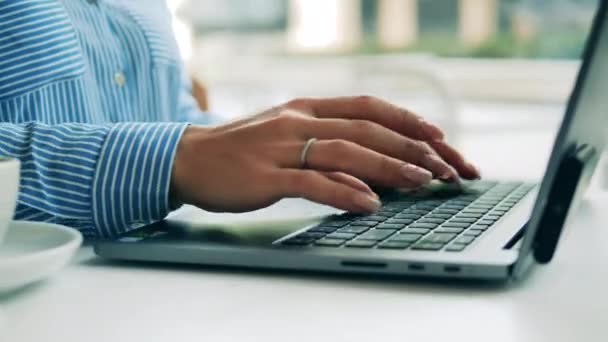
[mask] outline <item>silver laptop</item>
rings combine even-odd
[[[504,280],[520,278],[534,264],[550,262],[569,214],[586,188],[605,144],[606,111],[608,104],[606,89],[608,82],[608,1],[601,1],[584,54],[584,59],[541,185],[512,182],[481,181],[467,183],[461,192],[448,185],[429,187],[415,193],[389,192],[383,195],[383,207],[376,214],[363,216],[346,213],[327,217],[320,223],[311,224],[289,230],[257,228],[236,230],[199,226],[200,219],[177,214],[161,222],[131,232],[110,241],[96,243],[95,250],[99,256],[114,259],[311,271]]]

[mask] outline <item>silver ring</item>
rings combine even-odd
[[[311,138],[306,141],[306,142],[304,146],[300,155],[300,168],[305,168],[306,166],[307,161],[307,157],[309,150],[313,143],[314,143],[318,140],[315,138]]]

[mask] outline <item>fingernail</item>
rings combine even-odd
[[[375,212],[380,208],[382,204],[378,198],[375,198],[367,194],[361,193],[354,197],[354,202],[356,206],[366,212],[371,212],[369,213]]]
[[[425,184],[432,180],[432,173],[429,171],[414,165],[410,164],[404,164],[401,168],[402,175],[408,180],[412,181],[416,183]]]
[[[442,159],[438,156],[434,154],[427,154],[427,159],[431,161],[435,164],[435,168],[447,168],[447,170],[437,176],[437,178],[441,180],[446,181],[454,177],[454,175],[458,174]]]
[[[480,169],[471,163],[467,163],[467,167],[476,174],[478,180],[479,179],[481,178],[481,173]]]

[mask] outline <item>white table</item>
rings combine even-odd
[[[190,267],[148,266],[107,263],[95,257],[90,247],[82,248],[72,265],[52,279],[0,300],[5,323],[0,333],[0,342],[62,341],[66,342],[137,341],[314,341],[319,340],[342,341],[500,341],[535,342],[608,341],[608,227],[608,194],[590,193],[583,203],[570,232],[563,240],[555,260],[547,267],[539,267],[524,281],[510,285],[389,279],[308,274]],[[490,176],[503,176],[500,171],[517,176],[539,174],[511,164],[512,160],[496,159],[493,150],[471,150],[491,170]],[[511,141],[496,141],[483,147],[516,148]],[[519,146],[529,153],[521,156],[542,166],[544,159],[530,159],[529,142],[519,138],[528,146]],[[482,146],[465,140],[462,146]],[[538,156],[546,147],[539,146]]]

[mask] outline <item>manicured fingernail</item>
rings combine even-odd
[[[477,177],[477,179],[480,179],[481,177],[481,173],[480,169],[471,163],[467,163],[467,168],[468,168],[473,172],[474,172]]]
[[[376,212],[380,208],[382,204],[379,199],[364,193],[361,193],[354,197],[354,203],[357,207],[366,212],[371,212],[369,213]]]
[[[431,162],[434,164],[434,169],[442,169],[447,168],[445,171],[437,176],[438,179],[446,181],[454,177],[455,173],[451,167],[442,159],[438,156],[434,154],[427,154],[426,158]]]
[[[402,175],[408,180],[417,183],[422,184],[426,184],[432,180],[432,173],[429,171],[414,165],[410,164],[404,164],[401,168]]]

